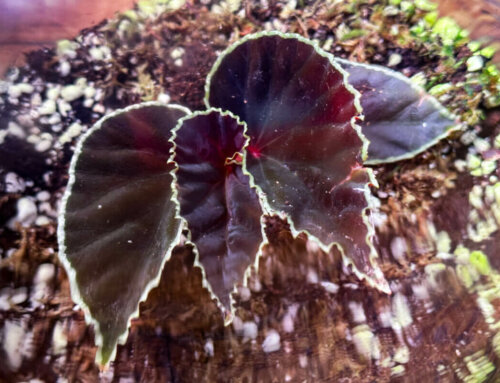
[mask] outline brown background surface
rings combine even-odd
[[[23,52],[51,45],[57,40],[76,36],[81,29],[91,26],[106,18],[110,17],[116,12],[132,8],[135,0],[25,0],[0,0],[0,74],[3,74],[6,68],[23,62]]]
[[[104,19],[112,16],[115,12],[130,9],[134,5],[134,0],[115,0],[111,1],[91,0],[0,0],[0,76],[4,73],[7,67],[23,63],[23,52],[45,46],[51,46],[56,40],[75,37],[80,30],[95,24]],[[441,15],[451,15],[464,27],[468,28],[472,33],[473,39],[481,38],[500,42],[500,0],[439,0]],[[497,63],[500,57],[497,54]]]

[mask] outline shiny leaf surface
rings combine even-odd
[[[188,112],[185,108],[154,103],[146,103],[119,111],[98,122],[78,144],[71,166],[69,183],[64,198],[58,233],[61,258],[70,276],[73,298],[85,309],[87,320],[95,324],[96,342],[99,347],[97,358],[102,365],[114,358],[116,342],[125,340],[129,319],[136,314],[139,303],[157,283],[163,264],[170,256],[170,251],[179,239],[181,219],[176,218],[176,205],[172,200],[173,165],[168,163],[171,132],[178,120]]]
[[[320,242],[325,250],[334,244],[342,248],[345,255],[355,266],[355,272],[379,288],[387,291],[387,286],[375,261],[374,249],[369,242],[370,230],[364,212],[368,205],[364,192],[368,179],[362,181],[358,178],[364,142],[351,123],[357,113],[355,93],[345,82],[344,73],[328,54],[299,36],[274,33],[260,33],[246,38],[233,45],[220,56],[207,80],[207,105],[231,111],[247,123],[250,142],[248,149],[248,169],[266,198],[267,210],[288,216],[295,231],[305,231]]]
[[[450,114],[437,100],[400,73],[375,65],[359,64],[345,60],[335,59],[349,73],[348,82],[361,93],[361,103],[365,120],[359,122],[363,133],[370,142],[368,150],[368,164],[392,162],[409,158],[425,150],[447,136],[450,132],[459,127],[455,117]]]
[[[244,134],[244,126],[231,116],[213,110],[205,113],[199,113],[184,119],[176,134],[174,159],[178,166],[176,173],[180,214],[187,222],[192,241],[196,246],[198,253],[198,261],[203,269],[210,288],[227,310],[231,310],[231,293],[237,283],[243,282],[246,270],[254,263],[262,241],[261,222],[262,210],[255,189],[251,188],[249,177],[244,173],[242,152],[247,143],[247,138]]]

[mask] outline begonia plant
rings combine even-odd
[[[86,320],[94,325],[98,349],[97,360],[103,366],[115,357],[117,344],[125,342],[131,319],[138,315],[138,305],[158,283],[162,269],[170,257],[173,247],[181,243],[183,228],[196,253],[196,263],[203,271],[205,284],[230,323],[234,309],[232,294],[236,285],[245,284],[250,270],[258,265],[258,256],[266,242],[263,216],[278,215],[287,220],[294,235],[304,232],[326,252],[335,247],[341,252],[345,265],[374,288],[391,293],[380,267],[372,241],[374,230],[369,220],[370,185],[377,185],[372,171],[364,163],[390,162],[410,158],[448,135],[457,125],[452,115],[433,98],[401,75],[388,69],[336,59],[309,40],[297,35],[274,32],[263,32],[248,36],[232,45],[220,55],[207,79],[205,101],[208,111],[192,113],[182,106],[149,102],[119,110],[96,123],[78,142],[70,167],[69,178],[59,218],[59,256],[69,274],[73,299],[84,309]]]

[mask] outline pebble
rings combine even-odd
[[[214,345],[212,339],[209,338],[205,344],[204,346],[204,350],[207,355],[211,357],[214,356]]]
[[[301,368],[306,368],[308,364],[307,354],[302,354],[300,355],[299,356],[299,364]]]
[[[54,216],[53,217],[57,215],[56,211],[54,210],[49,202],[41,202],[38,207],[39,212],[44,213],[50,216]]]
[[[337,293],[339,289],[339,285],[336,284],[328,281],[322,281],[320,284],[328,293],[335,294]]]
[[[57,133],[61,131],[62,129],[62,125],[58,124],[54,124],[56,125],[51,126],[51,129],[52,131]]]
[[[57,101],[58,109],[59,112],[62,116],[66,117],[68,113],[72,109],[71,105],[67,102],[63,100],[59,100]]]
[[[78,43],[68,40],[64,39],[66,40],[61,40],[57,42],[57,46],[56,50],[58,57],[65,56],[69,58],[72,59],[76,58],[77,54],[76,50],[79,46]]]
[[[394,237],[391,242],[390,246],[392,255],[396,260],[401,262],[405,259],[405,255],[408,251],[407,244],[405,239],[401,237]]]
[[[73,139],[81,134],[83,128],[82,124],[81,126],[78,122],[76,122],[69,126],[67,130],[60,136],[59,141],[62,144],[68,143],[72,141]]]
[[[61,97],[67,102],[71,102],[81,97],[84,93],[84,91],[81,86],[77,85],[67,85],[62,89],[61,93]]]
[[[52,142],[48,140],[42,140],[35,145],[35,150],[37,150],[39,152],[44,152],[51,148],[52,144]]]
[[[388,65],[390,67],[396,66],[401,63],[402,59],[402,57],[401,55],[397,53],[394,53],[390,55],[387,66]]]
[[[69,62],[67,61],[61,61],[59,65],[59,73],[60,73],[62,77],[64,77],[68,76],[71,72],[71,66]]]
[[[50,99],[48,99],[42,104],[38,110],[39,114],[42,115],[52,115],[56,112],[57,108],[56,102],[54,100]]]
[[[292,304],[292,305],[288,307],[287,313],[284,316],[281,323],[282,325],[283,330],[288,333],[292,333],[294,330],[294,322],[298,312],[299,306],[298,304]]]
[[[249,283],[249,288],[254,292],[259,292],[262,290],[262,286],[258,277],[253,277],[255,278],[250,278]]]
[[[21,114],[16,117],[17,122],[23,127],[25,128],[29,128],[31,133],[39,133],[40,129],[35,125],[34,119],[38,119],[39,118],[39,114],[37,110],[32,110],[27,114]]]
[[[109,60],[111,57],[111,51],[109,47],[105,46],[96,46],[98,47],[93,47],[89,49],[89,53],[93,60],[98,61]]]
[[[26,300],[28,296],[26,287],[19,287],[13,291],[11,295],[10,300],[13,305],[18,305],[26,301]]]
[[[41,191],[37,193],[36,197],[38,201],[45,202],[49,200],[50,198],[50,193],[47,191]]]
[[[34,90],[34,86],[30,84],[26,83],[19,83],[18,86],[22,93],[27,94],[29,94],[33,93]]]
[[[252,321],[248,321],[243,323],[242,328],[242,334],[244,338],[249,339],[256,339],[257,337],[258,331],[257,324]]]
[[[281,324],[281,325],[283,329],[286,333],[292,333],[294,330],[294,320],[292,316],[287,314],[283,317]]]
[[[180,47],[177,47],[172,50],[170,54],[171,58],[175,60],[180,58],[184,55],[185,51],[184,48]]]
[[[242,335],[243,329],[243,323],[240,317],[236,316],[234,316],[232,323],[233,328],[236,334],[241,335]]]
[[[103,53],[99,47],[93,47],[89,49],[89,53],[92,59],[96,61],[102,61],[104,58]]]
[[[279,333],[275,330],[272,330],[268,331],[267,335],[262,345],[262,348],[265,353],[269,353],[274,352],[279,350],[281,346],[280,343],[280,337]]]
[[[170,97],[169,95],[165,93],[161,93],[156,100],[162,103],[167,104],[170,102]]]
[[[35,276],[33,280],[33,284],[30,298],[32,307],[35,308],[43,306],[44,302],[48,299],[51,294],[49,283],[55,276],[55,266],[49,263],[45,263],[40,265],[37,270]]]
[[[60,355],[64,354],[67,346],[67,338],[64,332],[64,327],[62,322],[57,322],[55,326],[54,327],[52,337],[52,351],[54,355]]]
[[[388,197],[388,193],[384,191],[379,190],[377,194],[378,194],[378,197],[384,199]]]
[[[16,123],[12,121],[9,121],[7,129],[9,134],[19,138],[23,140],[26,136],[26,134],[22,128]]]
[[[366,317],[362,304],[357,302],[352,301],[350,302],[349,302],[348,306],[351,312],[353,319],[354,322],[358,324],[366,322]]]
[[[46,97],[49,101],[50,100],[56,101],[60,94],[60,88],[58,87],[55,87],[47,89],[46,93]]]
[[[92,99],[85,99],[84,103],[83,101],[83,106],[87,108],[91,108],[94,103],[94,100]]]
[[[23,94],[31,94],[34,90],[34,89],[33,85],[25,83],[18,83],[20,84],[15,84],[10,86],[8,90],[8,94],[10,98],[16,99],[20,97]]]
[[[480,153],[487,151],[491,148],[491,144],[486,140],[482,138],[478,137],[473,140],[473,142],[474,148]]]
[[[471,72],[478,71],[482,69],[484,65],[484,62],[482,57],[477,55],[469,58],[466,62],[467,67],[467,71]]]
[[[37,213],[37,209],[35,203],[31,197],[22,197],[17,202],[17,215],[13,220],[12,225],[8,225],[15,230],[15,223],[18,223],[25,227],[33,224],[36,219]]]
[[[26,140],[27,142],[34,145],[39,142],[40,142],[41,138],[36,134],[32,134],[28,136]]]
[[[40,106],[42,102],[42,99],[39,93],[34,93],[31,98],[31,106],[33,107]]]
[[[309,269],[307,275],[307,281],[312,284],[316,284],[319,282],[319,278],[317,273],[313,269]]]
[[[393,296],[392,301],[392,310],[394,318],[399,325],[404,328],[410,325],[413,321],[410,308],[407,299],[402,293],[398,293]]]
[[[4,180],[5,184],[5,191],[8,193],[23,193],[26,187],[25,181],[15,173],[11,172],[10,172],[8,173],[7,173]]]
[[[94,97],[96,94],[96,90],[95,88],[91,86],[87,86],[84,90],[84,94],[85,98],[89,99]]]
[[[5,288],[1,290],[0,291],[0,311],[6,311],[10,309],[11,307],[11,305],[9,301],[11,293],[11,289],[9,288]]]
[[[20,97],[21,95],[21,91],[17,86],[13,85],[11,85],[9,89],[9,97],[15,99]]]
[[[105,107],[101,104],[95,104],[93,108],[91,109],[95,112],[100,114],[104,114],[105,112]]]
[[[239,294],[241,299],[241,301],[245,302],[251,299],[251,292],[249,288],[244,286],[240,286],[238,290],[239,290]]]
[[[36,274],[34,278],[34,284],[39,284],[43,283],[45,284],[49,283],[54,277],[55,275],[55,267],[53,264],[49,263],[44,263],[39,266],[37,270]]]
[[[355,327],[353,330],[352,340],[356,349],[358,353],[366,359],[369,360],[372,358],[377,359],[380,357],[380,353],[377,340],[368,325],[363,324]]]
[[[55,113],[54,114],[50,116],[50,117],[47,121],[48,124],[51,125],[55,125],[61,122],[61,118],[59,114]]]
[[[22,347],[26,336],[26,332],[24,327],[21,323],[17,323],[13,321],[7,320],[5,323],[3,331],[3,346],[7,359],[8,364],[13,371],[17,371],[20,367],[22,363]]]
[[[40,217],[39,215],[35,221],[35,225],[38,226],[42,226],[47,225],[51,222],[49,218],[45,216],[41,215]]]

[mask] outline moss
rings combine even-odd
[[[415,6],[420,9],[426,11],[435,11],[437,8],[437,4],[434,3],[428,0],[415,0]]]
[[[470,263],[483,275],[487,275],[490,273],[491,269],[488,259],[488,257],[481,251],[477,250],[470,253],[469,259]]]

